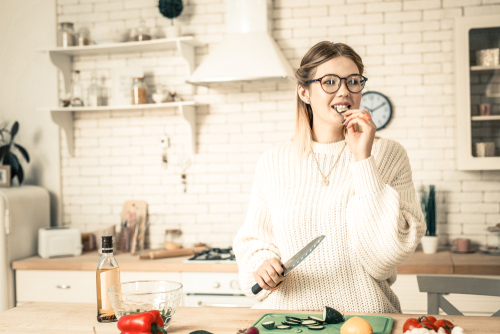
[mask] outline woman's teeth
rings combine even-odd
[[[348,110],[349,110],[349,106],[347,105],[334,105],[334,107],[338,113],[342,113]]]

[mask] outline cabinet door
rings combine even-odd
[[[47,271],[41,270],[16,270],[16,301],[18,305],[27,302],[39,301],[40,302],[69,302],[96,303],[96,275],[95,271],[59,271],[51,270]],[[166,280],[180,282],[181,278],[180,273],[144,272],[125,272],[121,271],[120,276],[121,282],[144,280]]]

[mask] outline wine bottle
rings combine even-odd
[[[97,318],[98,322],[116,322],[117,320],[111,305],[107,290],[109,286],[115,285],[120,283],[120,272],[118,264],[113,255],[113,243],[112,236],[102,236],[102,255],[98,263],[96,274],[97,307]]]

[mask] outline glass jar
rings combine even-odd
[[[144,77],[134,77],[133,80],[131,93],[132,99],[132,105],[145,104],[147,103],[147,86],[144,81]]]
[[[87,106],[93,107],[100,106],[104,106],[104,99],[103,88],[99,86],[98,81],[97,73],[94,71],[92,72],[91,83],[89,87],[88,86],[87,95]]]
[[[140,26],[135,30],[134,31],[133,36],[133,40],[136,41],[144,41],[151,40],[151,36],[149,30],[150,29],[146,27],[144,20],[141,20]]]
[[[83,87],[80,81],[80,71],[77,70],[73,72],[73,75],[70,88],[71,90],[71,106],[76,107],[82,107],[84,106]]]
[[[62,22],[59,24],[58,35],[58,46],[65,47],[74,46],[75,44],[75,33],[74,29],[73,24],[72,22]]]
[[[88,29],[84,27],[80,29],[79,30],[77,36],[77,45],[80,46],[85,46],[91,44],[89,43],[90,39],[90,33]]]
[[[169,250],[181,248],[182,244],[182,231],[179,229],[169,229],[165,230],[165,235],[164,246],[166,250]]]

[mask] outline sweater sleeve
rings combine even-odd
[[[266,161],[265,154],[258,160],[248,211],[244,223],[238,232],[233,243],[233,250],[235,254],[239,270],[240,285],[245,295],[254,299],[261,300],[265,299],[272,291],[263,290],[255,296],[250,290],[256,282],[253,274],[257,269],[265,260],[273,258],[281,258],[280,253],[276,245],[274,234],[272,227],[271,215],[268,207],[266,187],[266,175],[269,171],[269,165]]]
[[[367,273],[377,280],[388,280],[391,285],[396,279],[396,268],[407,260],[412,254],[426,230],[426,224],[417,198],[412,179],[412,172],[406,152],[401,145],[394,143],[382,158],[386,167],[386,173],[387,185],[383,180],[373,156],[361,161],[353,163],[351,168],[355,191],[355,195],[349,200],[347,208],[347,219],[349,235],[359,260]]]

